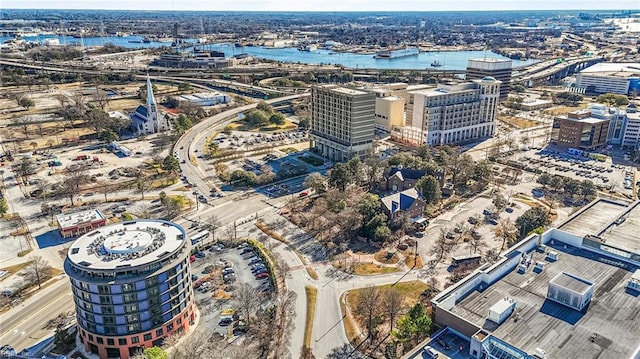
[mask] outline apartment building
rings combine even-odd
[[[363,156],[373,149],[376,93],[330,85],[325,85],[312,88],[310,146],[323,156],[337,162],[345,161],[355,156]]]
[[[129,359],[139,351],[154,346],[160,346],[167,336],[186,333],[195,322],[196,315],[189,257],[192,247],[183,228],[173,222],[140,219],[134,221],[122,222],[98,228],[78,238],[70,247],[64,263],[64,269],[70,280],[73,299],[69,304],[75,306],[79,340],[87,351],[102,359],[111,358]]]
[[[469,59],[466,71],[466,80],[480,80],[488,76],[492,77],[501,82],[500,89],[500,99],[506,99],[510,89],[510,84],[512,73],[512,60],[508,59],[488,58],[485,58],[478,59]]]
[[[414,103],[412,125],[421,129],[423,138],[422,142],[432,146],[468,142],[492,136],[496,130],[496,123],[497,107],[499,100],[501,82],[492,77],[488,76],[483,79],[465,83],[447,83],[439,84],[437,88],[412,92]]]

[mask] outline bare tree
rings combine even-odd
[[[501,253],[504,249],[506,245],[510,246],[517,240],[518,236],[518,230],[513,221],[509,218],[499,220],[498,226],[494,230],[495,235],[498,239],[502,239],[502,243],[501,248],[499,253]]]
[[[31,118],[26,116],[20,116],[22,117],[18,117],[12,118],[12,122],[17,126],[18,126],[24,135],[26,139],[29,139],[29,128],[32,124],[33,122]]]
[[[367,332],[372,339],[377,336],[377,327],[379,324],[379,318],[381,311],[382,293],[378,287],[371,286],[363,288],[359,293],[358,291],[356,311],[357,315],[364,318]]]
[[[272,343],[269,349],[274,358],[287,358],[292,356],[288,349],[291,337],[294,327],[293,320],[295,317],[295,301],[297,294],[292,291],[279,291],[274,299],[275,313],[275,327],[272,336]]]
[[[151,183],[150,183],[148,178],[145,176],[143,171],[139,171],[139,172],[134,182],[135,188],[138,193],[141,193],[141,197],[144,201],[145,196],[145,192],[151,188]]]
[[[108,200],[107,195],[114,192],[117,185],[117,184],[114,183],[110,181],[104,180],[102,180],[98,182],[98,188],[100,192],[104,195],[104,201],[107,202]]]
[[[260,305],[260,296],[257,290],[247,283],[241,283],[235,292],[234,302],[236,303],[240,316],[244,320],[248,327],[251,327],[252,319]]]
[[[431,250],[429,254],[437,256],[437,262],[440,262],[449,251],[450,247],[447,241],[446,236],[446,231],[443,229],[441,229],[439,238],[434,242],[434,246]]]
[[[219,351],[219,348],[214,348],[212,339],[214,339],[210,334],[205,331],[197,331],[186,337],[183,337],[179,335],[172,335],[165,339],[164,344],[165,348],[173,348],[171,359],[217,359],[216,353]]]
[[[83,165],[80,165],[69,168],[69,172],[57,183],[56,190],[56,196],[61,197],[67,198],[70,200],[72,207],[74,204],[74,198],[79,194],[81,187],[89,181],[89,177],[86,173],[87,167]]]
[[[69,99],[68,98],[65,94],[61,93],[58,93],[53,96],[59,103],[61,105],[59,106],[64,108],[69,103]]]
[[[40,137],[44,136],[44,127],[45,123],[42,121],[35,121],[34,124],[38,130],[38,133]]]
[[[222,227],[222,223],[214,213],[210,217],[205,220],[205,223],[203,227],[208,230],[212,233],[212,240],[215,241],[216,237],[216,230],[221,227]]]
[[[384,289],[382,293],[382,309],[385,315],[389,320],[390,328],[390,332],[393,331],[394,325],[396,320],[400,314],[404,310],[404,306],[403,297],[397,290],[393,288]]]
[[[53,272],[53,268],[49,265],[47,261],[40,256],[34,256],[27,266],[23,270],[20,274],[25,280],[28,284],[34,284],[38,285],[38,289],[40,289],[43,282],[50,278]]]

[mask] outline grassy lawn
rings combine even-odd
[[[537,126],[541,124],[541,122],[536,121],[517,117],[513,116],[498,116],[498,120],[506,123],[521,129],[533,127]]]
[[[305,286],[306,298],[306,305],[307,309],[306,316],[304,338],[304,346],[310,349],[311,345],[312,333],[315,314],[317,297],[317,288],[308,285]]]
[[[318,280],[318,275],[316,271],[311,267],[306,267],[306,270],[310,277],[315,280]]]
[[[356,324],[352,316],[347,313],[346,303],[351,301],[351,297],[355,297],[355,295],[348,295],[353,291],[349,291],[342,294],[340,298],[340,306],[342,314],[345,315],[343,323],[345,329],[345,333],[348,339],[352,343],[354,343],[357,336],[357,332],[358,332]]]
[[[313,166],[321,166],[324,164],[324,160],[318,158],[314,156],[300,156],[299,159]]]
[[[398,283],[393,286],[390,284],[377,287],[382,290],[392,288],[401,296],[406,307],[412,306],[418,302],[421,293],[430,287],[425,283],[416,279],[415,281],[410,281]],[[359,292],[365,289],[355,289],[347,292],[347,303],[352,311],[356,308]]]
[[[358,264],[354,267],[353,275],[368,276],[377,275],[398,272],[400,269],[393,267],[379,266],[375,264],[369,263],[362,263]]]
[[[409,255],[405,260],[405,264],[410,268],[414,268],[414,264],[416,269],[418,269],[423,268],[423,262],[420,255],[417,256],[417,258],[413,255]]]
[[[0,281],[5,279],[9,277],[11,275],[16,273],[24,268],[29,265],[30,261],[26,262],[7,267],[4,268],[0,268],[0,270],[4,270],[8,272],[9,274],[1,278],[0,277]]]
[[[399,257],[395,252],[387,250],[380,250],[374,254],[374,257],[376,261],[387,264],[394,264],[398,263],[399,259]],[[391,256],[388,255],[391,254]]]

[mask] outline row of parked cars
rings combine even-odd
[[[247,243],[242,243],[238,248],[241,254],[245,260],[247,260],[249,268],[256,279],[266,279],[258,285],[258,290],[263,293],[271,292],[271,285],[269,279],[270,275],[268,269],[264,263],[261,258],[259,258],[255,252]]]

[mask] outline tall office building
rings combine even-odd
[[[423,138],[423,143],[433,146],[467,142],[493,136],[496,130],[496,123],[497,107],[499,100],[499,93],[501,82],[491,77],[486,77],[481,80],[475,80],[471,82],[459,84],[453,84],[449,83],[439,84],[437,88],[413,92],[414,105],[412,122],[414,127],[420,127]]]
[[[311,112],[311,131],[310,135],[311,147],[317,150],[323,156],[337,162],[345,161],[355,156],[361,157],[367,154],[373,147],[375,120],[375,105],[376,97],[375,93],[341,87],[333,85],[316,86],[312,89]]]
[[[195,319],[194,295],[191,282],[189,257],[191,246],[183,228],[171,222],[155,220],[135,220],[98,228],[78,238],[69,248],[64,268],[71,281],[80,341],[84,344],[86,350],[96,354],[101,358],[118,358],[127,359],[139,350],[161,344],[164,338],[170,334],[188,331]]]
[[[495,78],[497,80],[502,82],[500,88],[500,99],[505,99],[509,92],[512,73],[512,60],[508,59],[486,58],[479,59],[469,59],[466,71],[466,79],[469,80],[482,79],[488,76]]]

